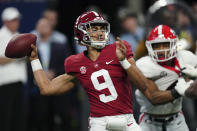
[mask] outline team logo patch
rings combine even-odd
[[[97,63],[93,66],[96,68],[100,67],[99,66]]]
[[[167,72],[163,71],[160,73],[160,77],[164,77],[167,76]]]
[[[87,70],[85,66],[81,66],[80,69],[81,74],[85,74]]]
[[[107,64],[108,65],[114,61],[112,60],[105,63]]]

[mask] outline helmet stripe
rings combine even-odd
[[[162,25],[159,25],[158,28],[158,35],[161,35],[162,33]]]
[[[99,15],[97,12],[93,11],[92,11],[95,15],[97,18]]]

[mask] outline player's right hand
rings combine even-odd
[[[33,44],[31,44],[31,46],[32,50],[30,55],[29,58],[30,62],[36,59],[38,59],[37,47]]]
[[[185,78],[180,77],[182,78],[179,78],[177,83],[175,87],[175,89],[180,95],[184,96],[185,94],[186,88],[187,90],[190,86],[192,82],[193,84],[193,80],[191,80],[187,82],[183,79]]]

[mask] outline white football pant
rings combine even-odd
[[[142,131],[189,131],[188,127],[185,121],[185,119],[183,113],[179,112],[175,117],[175,115],[167,117],[165,117],[165,119],[169,119],[169,121],[165,123],[165,130],[164,127],[162,127],[164,123],[162,122],[158,122],[158,119],[162,119],[161,117],[157,118],[155,117],[151,120],[149,115],[145,114],[144,113],[140,115],[139,122],[140,128],[141,126]]]
[[[97,117],[90,117],[89,120],[89,131],[141,131],[140,127],[139,126],[136,122],[133,116],[133,114],[126,114],[122,115],[111,116]]]

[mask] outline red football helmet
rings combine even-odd
[[[86,12],[79,16],[76,21],[74,27],[74,38],[78,43],[79,44],[91,46],[95,48],[100,49],[104,48],[107,42],[109,41],[110,25],[100,14],[94,11],[88,11],[90,12]],[[91,29],[91,26],[96,26],[94,25],[99,25],[104,26],[105,38],[105,40],[101,41],[96,41],[92,40],[88,31],[87,31],[89,27],[91,30],[91,32],[96,32]]]
[[[149,54],[152,58],[155,61],[160,62],[164,62],[169,60],[175,57],[176,57],[177,49],[176,45],[177,37],[175,34],[175,32],[169,27],[165,25],[159,25],[155,27],[150,33],[147,40],[146,41],[146,46]],[[165,42],[169,42],[170,46],[170,48],[168,49],[157,50],[153,50],[153,44],[158,44],[163,43]],[[157,52],[165,52],[165,57],[161,59],[162,58],[159,58],[157,54],[159,53]]]

